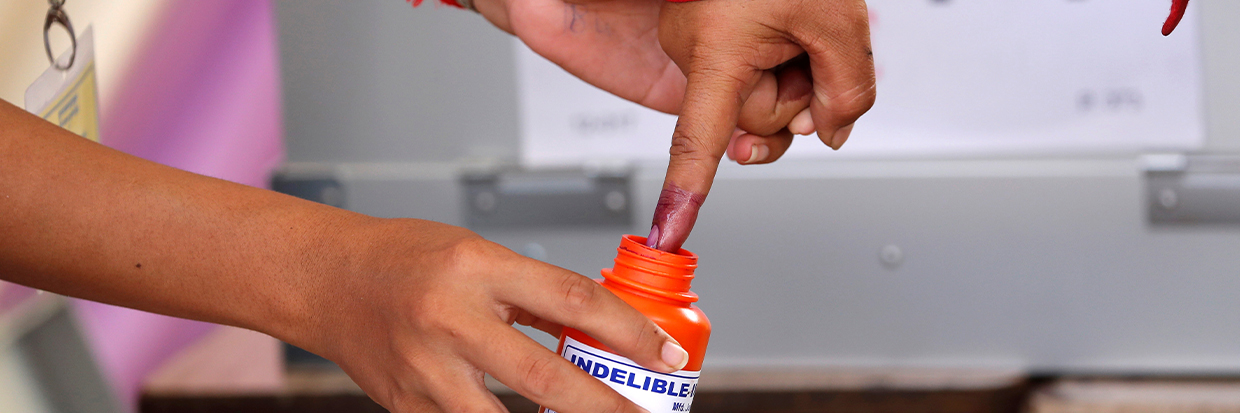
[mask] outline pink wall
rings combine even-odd
[[[163,164],[248,185],[266,187],[269,173],[283,158],[283,130],[274,4],[266,0],[170,1],[122,78],[120,86],[110,100],[102,103],[101,137],[105,145]],[[75,305],[98,359],[122,401],[132,409],[143,378],[172,354],[206,334],[214,326],[90,302],[81,301]]]

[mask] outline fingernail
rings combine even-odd
[[[832,139],[832,145],[831,145],[834,150],[839,150],[849,137],[853,129],[855,124],[851,124],[836,131]]]
[[[688,354],[684,349],[672,341],[667,341],[662,348],[662,358],[664,362],[678,371],[684,368],[688,362]]]
[[[744,164],[750,164],[764,161],[769,155],[769,149],[767,145],[756,144],[751,147],[751,155],[748,160],[745,161]]]
[[[788,126],[789,131],[798,135],[808,135],[814,133],[815,127],[810,109],[806,108],[794,117]]]
[[[660,228],[656,225],[652,225],[652,227],[646,243],[646,246],[650,248],[657,248],[660,235]]]

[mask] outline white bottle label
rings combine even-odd
[[[593,348],[569,337],[565,337],[564,347],[561,355],[580,368],[608,385],[615,391],[652,413],[689,412],[694,395],[700,372],[683,370],[670,374],[661,373],[644,368],[629,359]],[[547,413],[556,413],[548,408]]]

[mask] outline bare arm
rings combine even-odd
[[[80,138],[0,100],[0,279],[72,296],[176,316],[239,326],[267,333],[336,361],[372,398],[392,411],[504,411],[482,382],[484,371],[535,401],[560,411],[636,412],[640,410],[597,380],[510,327],[516,321],[557,335],[564,324],[580,329],[650,368],[668,372],[680,368],[687,357],[663,357],[675,342],[652,322],[586,277],[523,257],[460,228],[427,221],[377,219],[267,191],[189,173],[133,157]]]
[[[328,241],[348,234],[347,228],[368,223],[367,217],[266,191],[207,177],[148,162],[75,136],[6,103],[0,103],[0,228],[0,265],[7,280],[68,295],[177,316],[257,329],[261,326],[277,335],[292,335],[297,315],[308,312],[303,280],[320,271],[348,271],[344,268],[322,268],[329,262],[341,267],[354,252],[328,246]]]

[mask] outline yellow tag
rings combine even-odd
[[[93,29],[88,27],[78,39],[76,52],[71,50],[62,55],[57,61],[66,64],[72,59],[72,64],[66,71],[51,67],[40,76],[27,90],[25,98],[27,110],[59,126],[93,141],[99,142],[99,121],[97,84],[93,48]]]

